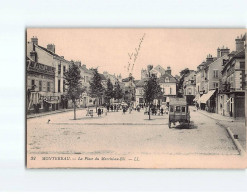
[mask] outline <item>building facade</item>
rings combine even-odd
[[[245,117],[245,91],[246,87],[245,76],[245,64],[246,58],[245,54],[246,50],[244,42],[245,42],[245,37],[238,37],[235,39],[236,43],[236,51],[232,52],[228,55],[228,59],[224,61],[223,65],[222,74],[222,80],[220,86],[220,91],[218,95],[218,113],[225,116],[236,117]]]
[[[195,99],[196,91],[196,71],[190,71],[190,73],[184,77],[183,88],[183,90],[184,94],[183,94],[186,100],[186,101],[189,105],[193,105],[193,100]]]
[[[27,57],[36,63],[45,65],[49,67],[53,67],[55,71],[54,81],[54,85],[52,85],[53,89],[53,94],[52,98],[57,100],[57,103],[51,103],[52,110],[56,110],[62,108],[67,108],[68,106],[68,101],[66,97],[66,92],[65,94],[66,88],[65,83],[64,74],[68,69],[72,62],[67,60],[65,60],[63,56],[60,56],[55,53],[55,45],[53,44],[48,44],[46,49],[38,44],[38,40],[37,36],[30,39],[32,40],[27,42]],[[50,99],[52,97],[46,97],[46,99]]]

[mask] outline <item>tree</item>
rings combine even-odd
[[[118,102],[120,98],[121,100],[123,96],[123,92],[120,85],[119,81],[117,81],[114,86],[114,98],[118,100]]]
[[[79,66],[74,64],[74,62],[72,62],[72,64],[69,68],[64,74],[65,78],[65,85],[67,85],[67,95],[68,99],[71,99],[73,104],[74,110],[74,120],[76,120],[76,101],[80,99],[81,95],[85,89],[83,88],[82,87],[81,82],[81,78]]]
[[[96,98],[96,111],[99,103],[99,98],[101,98],[101,95],[102,97],[104,91],[104,87],[102,85],[102,80],[99,73],[98,74],[98,70],[97,68],[95,69],[91,69],[93,72],[93,77],[91,82],[90,83],[90,88],[89,93],[91,97]]]
[[[162,95],[162,91],[160,86],[158,82],[157,83],[157,78],[155,77],[150,77],[145,83],[143,87],[144,94],[143,95],[144,98],[149,107],[149,120],[151,119],[150,114],[150,106],[154,99],[157,99],[161,97]]]
[[[112,84],[110,79],[108,79],[107,82],[107,88],[105,94],[105,98],[108,104],[109,102],[110,104],[110,99],[112,99],[114,97],[113,84]]]
[[[178,94],[177,92],[178,96],[179,97],[183,97],[182,91],[183,93],[183,86],[184,78],[189,72],[190,74],[190,70],[187,68],[186,68],[184,69],[180,72],[180,78],[178,84]]]

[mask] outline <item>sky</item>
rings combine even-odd
[[[128,29],[124,28],[115,28],[111,29],[93,28],[89,29],[83,28],[67,28],[62,29],[56,28],[27,28],[27,42],[35,35],[38,39],[38,44],[44,47],[51,43],[55,45],[56,54],[63,56],[68,60],[80,61],[88,67],[98,68],[101,73],[104,71],[117,75],[121,73],[122,77],[127,77],[131,72],[136,79],[140,79],[141,75],[141,69],[146,69],[147,65],[151,65],[155,66],[160,65],[165,69],[170,65],[173,77],[185,68],[195,70],[200,63],[205,60],[207,55],[210,54],[217,57],[217,47],[228,47],[231,51],[235,51],[235,38],[246,32],[246,29],[172,29],[158,28],[154,29],[150,28],[143,29],[139,28]],[[134,57],[138,50],[138,54],[134,63]]]

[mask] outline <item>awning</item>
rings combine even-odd
[[[207,104],[206,103],[214,93],[215,91],[216,90],[212,90],[208,91],[208,93],[203,95],[202,97],[201,95],[200,102],[201,103]]]
[[[193,101],[197,102],[199,98],[199,96],[198,96],[194,98]]]

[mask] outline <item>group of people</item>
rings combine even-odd
[[[115,111],[114,112],[116,111],[119,112],[117,111],[121,109],[121,105],[119,104],[113,104],[115,105],[111,104],[107,104],[106,106],[108,113],[111,109],[111,112]]]
[[[113,104],[108,104],[104,106],[106,107],[98,107],[96,108],[96,112],[98,116],[99,117],[100,117],[104,114],[107,115],[107,113],[111,111],[112,112],[117,112],[120,110],[122,110],[122,114],[124,114],[127,112],[129,112],[130,115],[133,109],[139,112],[140,112],[141,109],[144,109],[144,114],[149,114],[149,107],[146,105],[141,104],[137,105],[134,109],[133,105],[129,105]],[[159,105],[150,105],[150,111],[152,115],[162,115],[162,116],[166,113],[167,109],[166,110],[167,106],[166,105],[164,109],[164,107]],[[88,106],[86,116],[92,116],[92,111],[91,109],[90,111]]]
[[[152,115],[161,115],[163,116],[166,112],[167,114],[167,106],[165,106],[165,109],[163,106],[157,105],[150,105],[150,111]],[[149,110],[147,106],[146,105],[144,114],[149,114]]]

